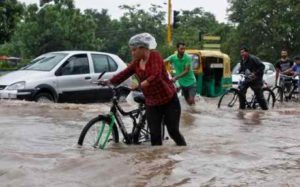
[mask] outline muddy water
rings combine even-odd
[[[109,111],[109,104],[86,105],[66,104],[41,104],[19,101],[0,101],[0,186],[68,186],[72,187],[77,186],[300,186],[300,104],[286,104],[282,106],[278,106],[269,111],[236,111],[216,110],[216,100],[206,98],[199,101],[196,109],[191,109],[183,104],[181,130],[188,143],[188,147],[176,147],[171,139],[166,141],[162,147],[152,147],[148,144],[132,146],[127,146],[121,143],[104,150],[85,149],[77,147],[76,143],[80,132],[86,122],[100,112]]]

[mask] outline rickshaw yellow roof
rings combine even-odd
[[[199,56],[208,57],[216,57],[220,58],[229,59],[229,56],[226,54],[219,51],[209,50],[204,50],[190,49],[186,49],[186,52],[189,53],[197,53],[201,55]]]

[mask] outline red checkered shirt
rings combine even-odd
[[[157,51],[151,51],[150,54],[149,59],[145,66],[145,70],[141,69],[139,65],[139,61],[132,61],[125,70],[114,76],[110,81],[112,84],[117,85],[124,81],[134,74],[138,76],[140,82],[147,80],[150,84],[142,89],[145,99],[146,105],[150,106],[154,106],[161,105],[165,104],[171,100],[176,92],[175,86],[169,78],[166,70],[164,64],[163,59]]]

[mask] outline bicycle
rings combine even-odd
[[[284,101],[288,102],[289,101],[293,100],[296,101],[300,100],[299,85],[298,87],[299,80],[299,76],[297,76],[295,77],[282,74],[280,74],[280,80],[279,85],[275,86],[272,90],[274,92],[276,100],[277,100],[282,103]]]
[[[122,86],[117,87],[110,85],[106,85],[111,89],[113,94],[112,103],[109,114],[104,115],[100,114],[96,117],[89,121],[82,130],[78,140],[78,145],[82,146],[85,145],[89,146],[90,145],[95,148],[104,149],[107,143],[111,141],[118,143],[119,141],[119,134],[118,130],[119,128],[123,136],[123,142],[126,144],[141,144],[139,143],[150,141],[150,131],[148,126],[146,122],[146,113],[145,100],[144,95],[140,94],[134,97],[134,101],[138,104],[138,108],[127,112],[125,112],[119,104],[119,99],[121,95],[125,91],[129,92],[132,91],[130,88]],[[133,123],[132,127],[131,132],[128,132],[121,117],[128,116],[132,119]],[[164,138],[164,127],[162,124],[162,138]],[[98,77],[99,81],[105,72]],[[90,129],[93,127],[95,129]]]
[[[241,79],[238,82],[238,88],[231,88],[225,91],[220,98],[218,102],[218,108],[225,109],[223,108],[229,109],[227,108],[236,110],[239,109],[240,104],[239,103],[240,92],[239,88],[244,80],[248,78],[244,75],[241,75]],[[269,108],[272,107],[274,107],[275,101],[275,96],[272,90],[268,87],[266,83],[264,81],[263,92],[264,98],[265,98]],[[256,98],[255,94],[252,94],[250,98],[246,98],[246,108],[249,109],[257,109],[259,105],[259,104]]]

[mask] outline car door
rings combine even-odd
[[[105,71],[106,72],[101,79],[103,79],[101,80],[113,78],[112,77],[117,74],[118,65],[117,64],[110,56],[105,54],[91,53],[92,64],[92,68],[94,72],[92,74],[92,82],[96,82],[100,74]],[[112,92],[108,87],[104,87],[99,85],[93,84],[93,89],[95,100],[98,101],[108,100],[108,99],[112,98]]]
[[[274,86],[275,84],[275,77],[276,73],[275,69],[273,65],[268,63],[264,63],[265,67],[264,74],[263,78],[269,86]]]
[[[84,54],[77,54],[72,56],[66,60],[56,72],[58,87],[59,101],[62,102],[66,101],[69,102],[86,102],[90,101],[93,95],[91,92],[92,86],[91,85],[92,78],[90,72],[90,68],[88,59],[87,54],[83,53]]]

